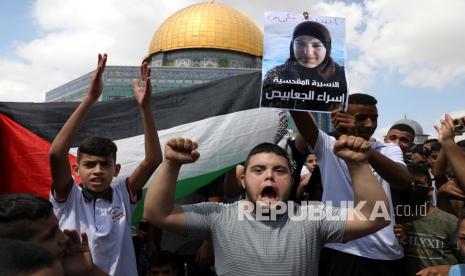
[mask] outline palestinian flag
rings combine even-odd
[[[261,83],[261,73],[251,73],[214,81],[208,83],[170,91],[153,94],[151,102],[162,150],[168,139],[181,136],[190,138],[198,142],[201,156],[196,163],[183,166],[177,183],[176,198],[180,198],[207,184],[237,164],[243,161],[251,148],[260,142],[273,142],[280,139],[280,113],[277,109],[267,108],[258,109]],[[39,103],[10,103],[2,102],[0,106],[0,146],[2,154],[0,165],[0,193],[19,192],[32,192],[48,198],[51,182],[48,153],[51,142],[77,106],[79,102]],[[122,167],[119,178],[126,178],[144,157],[144,138],[142,118],[136,102],[133,98],[104,102],[98,102],[91,108],[70,152],[69,158],[71,163],[76,162],[75,154],[78,142],[90,136],[102,136],[113,140],[118,145],[117,161]],[[141,205],[135,216],[136,221],[141,215]]]

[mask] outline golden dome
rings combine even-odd
[[[159,52],[181,49],[192,48],[210,48],[230,50],[242,52],[257,56],[262,56],[263,50],[263,34],[259,28],[247,16],[236,10],[224,4],[211,2],[205,3],[195,4],[178,11],[167,19],[154,34],[149,49],[149,55]]]

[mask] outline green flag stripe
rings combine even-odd
[[[176,183],[176,187],[175,200],[180,199],[189,194],[193,192],[199,188],[209,183],[221,175],[225,173],[235,167],[237,165],[233,165],[223,169],[206,174],[186,179],[181,180]],[[137,205],[134,211],[132,219],[132,224],[135,225],[139,223],[143,216],[143,208],[145,197],[148,188],[144,188],[142,198]]]

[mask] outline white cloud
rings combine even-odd
[[[443,1],[427,0],[412,0],[408,1],[396,0],[374,0],[365,2],[364,19],[367,25],[363,31],[357,44],[362,53],[359,62],[370,64],[372,70],[395,70],[403,76],[403,84],[414,87],[429,87],[440,89],[450,82],[463,79],[465,71],[465,54],[462,50],[465,46],[465,38],[462,34],[462,27],[465,23],[465,18],[462,12],[465,8],[465,2],[460,0],[447,0]]]
[[[97,59],[97,53],[106,52],[110,55],[107,65],[138,65],[147,54],[149,45],[155,31],[166,18],[182,7],[194,3],[186,0],[179,1],[111,0],[96,1],[88,0],[75,1],[71,0],[38,0],[34,6],[33,13],[40,36],[33,40],[16,44],[16,59],[0,56],[0,101],[45,101],[45,92],[69,81],[94,69]]]
[[[374,138],[378,141],[384,142],[384,135],[385,137],[390,128],[390,126],[386,126],[388,127],[378,127],[373,135]]]

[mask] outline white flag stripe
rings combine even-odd
[[[163,152],[166,143],[170,138],[177,137],[185,137],[196,141],[199,145],[200,158],[193,164],[183,166],[178,179],[180,180],[193,177],[204,174],[210,173],[243,161],[251,148],[260,143],[265,142],[272,142],[277,132],[279,119],[279,110],[270,108],[258,108],[209,118],[191,123],[181,125],[158,132]],[[114,141],[118,147],[117,162],[123,166],[118,178],[124,178],[128,176],[140,162],[144,156],[144,136],[141,135]],[[76,155],[77,148],[71,148],[70,153]]]

